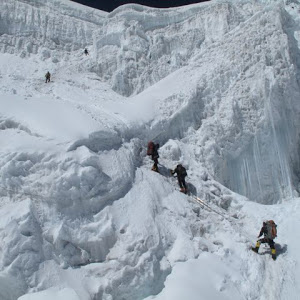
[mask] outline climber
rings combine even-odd
[[[258,240],[257,241],[256,246],[251,248],[254,252],[258,253],[259,249],[261,243],[268,243],[271,249],[271,253],[273,261],[274,260],[276,260],[276,251],[275,247],[274,238],[276,238],[277,234],[277,226],[273,220],[271,220],[263,222],[263,225],[258,236],[258,238],[264,235],[264,237]]]
[[[185,178],[187,175],[186,169],[180,164],[178,164],[176,168],[173,170],[171,170],[171,174],[174,175],[176,172],[177,174],[178,183],[180,187],[180,191],[184,193],[187,193],[187,189],[185,181]]]
[[[50,82],[50,79],[51,75],[49,71],[48,71],[45,76],[46,80],[45,83]]]
[[[88,48],[85,48],[84,53],[85,55],[89,55],[89,53],[87,49]]]
[[[152,170],[158,172],[159,172],[158,167],[158,160],[159,156],[158,152],[159,146],[158,142],[156,145],[153,141],[149,141],[151,142],[148,142],[147,155],[151,156],[151,160],[152,159],[154,163],[152,167]]]

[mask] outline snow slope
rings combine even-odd
[[[299,235],[295,229],[299,221],[299,134],[300,2],[215,1],[171,9],[154,9],[136,5],[125,5],[108,14],[66,1],[4,1],[0,3],[0,189],[0,299],[33,299],[116,300],[127,299],[298,299],[300,271],[297,253]],[[262,246],[259,256],[249,251],[264,219],[274,219],[278,225],[277,262],[271,260],[269,248]],[[187,167],[190,196],[179,193],[175,177],[171,178],[169,170],[181,162]],[[151,162],[144,149],[150,138],[160,143],[160,175],[151,171]],[[44,75],[48,69],[52,75],[50,83],[44,84]],[[91,55],[83,56],[83,47],[88,47]],[[195,195],[205,202],[196,202]]]

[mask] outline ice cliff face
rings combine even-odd
[[[292,191],[298,184],[298,175],[299,156],[298,152],[299,130],[299,39],[299,28],[282,6],[273,8],[264,8],[248,21],[241,24],[239,28],[227,34],[225,40],[203,52],[197,59],[198,64],[208,67],[209,71],[202,77],[197,90],[198,100],[204,102],[202,125],[197,134],[197,143],[204,151],[201,159],[210,163],[211,171],[223,184],[255,201],[266,203],[273,203],[285,196],[292,195]]]
[[[106,16],[105,12],[94,10],[75,4],[70,1],[27,1],[3,0],[0,4],[0,51],[6,53],[16,53],[23,57],[33,54],[38,54],[43,59],[50,58],[55,62],[68,57],[71,52],[85,47],[92,44],[93,40],[93,32],[102,25]]]
[[[225,34],[237,26],[252,15],[254,11],[237,10],[236,6],[229,3],[218,3],[208,6],[190,6],[189,8],[164,10],[146,9],[137,5],[127,5],[112,12],[108,17],[109,23],[95,36],[97,53],[97,67],[95,71],[102,77],[110,80],[115,91],[127,96],[140,92],[176,70],[188,64],[191,57],[211,43],[218,40],[222,40]]]

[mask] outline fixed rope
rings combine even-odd
[[[27,192],[22,191],[20,192],[16,190],[10,189],[3,186],[0,186],[0,190],[1,190],[11,193],[21,195],[31,196],[37,198],[43,199],[44,198],[40,195],[36,194],[34,194]]]
[[[212,212],[213,212],[219,215],[228,220],[231,220],[228,217],[214,209],[203,201],[203,200],[196,196],[191,196],[194,200]]]

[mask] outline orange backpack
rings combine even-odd
[[[267,238],[272,239],[276,238],[277,236],[277,226],[273,220],[268,220],[270,221],[266,221],[267,231]]]
[[[147,151],[147,155],[152,155],[154,150],[154,145],[153,141],[149,141],[148,144]]]

